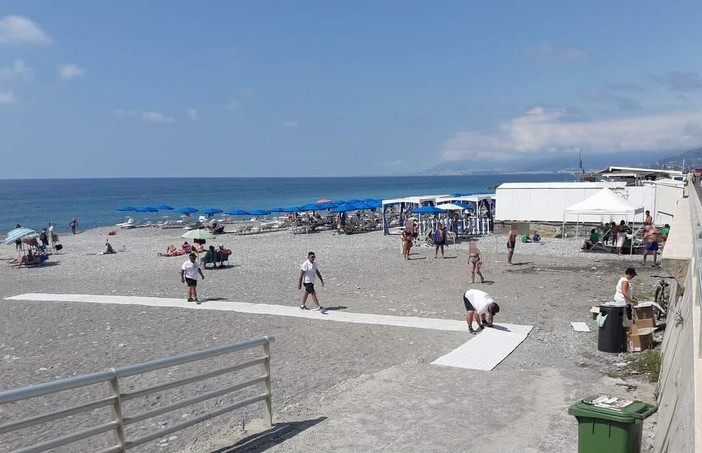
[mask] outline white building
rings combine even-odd
[[[604,187],[610,188],[624,199],[635,205],[651,211],[656,224],[669,223],[677,201],[683,197],[683,182],[670,180],[649,181],[642,185],[630,186],[625,182],[573,182],[551,183],[504,183],[496,188],[496,203],[495,220],[504,222],[519,221],[563,222],[565,209],[590,197]],[[619,218],[602,218],[602,216],[580,216],[578,221],[596,223],[622,220]],[[566,221],[576,221],[572,219],[566,218]]]

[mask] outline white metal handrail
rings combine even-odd
[[[121,452],[239,408],[263,401],[263,421],[268,426],[272,426],[272,398],[270,364],[270,345],[274,337],[265,336],[206,350],[193,352],[81,376],[73,377],[8,391],[0,392],[0,405],[107,382],[111,388],[109,396],[82,404],[30,417],[0,425],[0,436],[47,422],[63,419],[76,414],[89,412],[102,407],[112,406],[112,420],[106,423],[97,424],[85,429],[18,449],[13,453],[29,453],[40,452],[65,445],[110,431],[114,433],[115,443],[102,452]],[[205,393],[153,410],[127,416],[122,415],[122,402],[221,375],[245,369],[262,364],[263,374],[242,382]],[[119,391],[119,379],[248,349],[263,346],[264,355],[238,364],[126,393]],[[125,426],[249,387],[262,384],[264,392],[229,405],[200,415],[184,422],[132,439],[126,439]]]

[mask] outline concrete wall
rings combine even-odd
[[[658,415],[655,442],[655,451],[669,453],[702,452],[702,366],[700,324],[700,261],[697,257],[702,256],[702,228],[699,223],[702,218],[702,205],[697,195],[679,201],[671,227],[670,236],[663,253],[663,265],[679,282],[671,286],[671,295],[664,338],[661,350],[663,357],[659,382]],[[678,293],[678,283],[682,287]]]

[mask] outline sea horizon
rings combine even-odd
[[[372,198],[383,199],[418,195],[464,193],[493,193],[496,186],[505,182],[560,182],[573,179],[570,175],[563,173],[509,173],[447,176],[288,177],[160,177],[69,178],[0,180],[0,233],[6,233],[18,224],[37,230],[45,228],[49,222],[55,223],[57,232],[66,232],[71,218],[77,217],[79,230],[117,224],[130,216],[139,221],[158,221],[167,218],[176,219],[181,216],[173,211],[163,211],[151,214],[120,212],[116,209],[124,205],[138,207],[166,204],[173,207],[192,206],[198,209],[215,208],[226,210],[237,208],[247,210],[304,205],[322,198],[335,200]]]

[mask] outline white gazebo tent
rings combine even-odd
[[[565,221],[567,215],[577,215],[577,225],[579,223],[581,216],[589,216],[591,222],[595,216],[601,224],[604,222],[604,217],[608,216],[610,222],[613,216],[624,216],[633,218],[637,215],[641,214],[643,224],[643,217],[644,207],[636,205],[622,198],[609,188],[602,188],[602,189],[583,201],[574,204],[565,208],[563,218],[563,231],[565,231]]]

